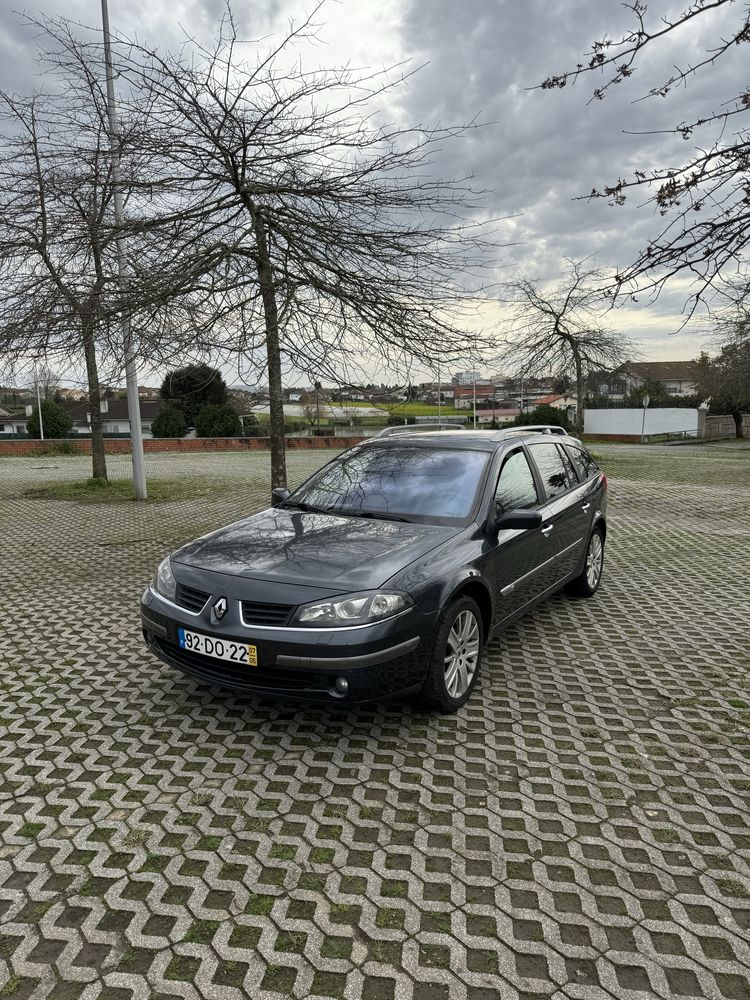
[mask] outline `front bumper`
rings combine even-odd
[[[305,701],[359,703],[404,695],[420,689],[424,682],[427,668],[426,651],[430,647],[431,619],[414,610],[404,615],[365,628],[316,630],[297,628],[239,628],[236,623],[213,623],[202,616],[195,616],[162,599],[149,588],[144,594],[141,603],[141,617],[144,639],[151,650],[164,662],[206,683],[251,693]],[[180,626],[215,638],[232,639],[257,645],[258,667],[236,664],[195,653],[179,647],[178,632]],[[346,679],[346,691],[342,691],[336,681]]]

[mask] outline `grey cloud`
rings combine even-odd
[[[525,244],[509,253],[521,270],[552,278],[559,272],[561,258],[598,253],[602,265],[625,266],[665,221],[649,206],[639,207],[643,193],[623,208],[608,207],[606,203],[571,200],[633,171],[666,164],[677,165],[690,151],[690,144],[662,134],[636,138],[622,134],[624,128],[649,131],[691,120],[735,94],[744,76],[740,50],[668,98],[632,103],[676,63],[694,62],[705,49],[707,19],[700,20],[700,30],[682,34],[644,60],[630,84],[612,90],[605,101],[586,104],[597,81],[592,74],[560,92],[527,91],[547,76],[575,65],[593,40],[609,32],[611,38],[630,20],[619,4],[602,4],[600,0],[568,0],[558,4],[543,0],[467,0],[459,5],[452,0],[411,1],[402,23],[404,49],[418,60],[429,57],[429,65],[415,78],[404,103],[404,115],[420,120],[467,121],[478,113],[484,121],[496,122],[461,144],[446,150],[440,167],[451,174],[472,173],[478,186],[493,189],[490,199],[494,213],[523,212],[523,219],[513,227]],[[681,9],[680,3],[651,4],[654,14]],[[729,24],[736,19],[736,10],[720,16]],[[666,295],[672,312],[676,298]]]
[[[682,36],[657,58],[646,59],[631,83],[612,92],[607,100],[586,106],[596,79],[586,76],[576,86],[550,93],[527,90],[549,74],[574,66],[593,40],[630,24],[628,14],[612,0],[402,0],[400,11],[400,50],[416,64],[428,64],[400,90],[388,113],[425,124],[466,122],[477,116],[489,125],[445,147],[434,168],[447,176],[474,175],[476,187],[488,188],[487,215],[524,214],[506,230],[523,245],[503,253],[503,260],[541,277],[556,277],[563,257],[583,257],[597,252],[602,265],[624,266],[662,222],[649,206],[640,211],[635,203],[615,210],[603,203],[571,200],[632,170],[666,162],[679,163],[691,146],[663,135],[636,139],[622,134],[622,128],[655,129],[693,118],[726,100],[747,76],[740,50],[666,100],[633,101],[657,81],[664,66],[693,60],[704,50],[706,18],[697,19],[700,29]],[[110,0],[110,16],[115,29],[166,46],[176,45],[186,32],[201,38],[209,38],[224,10],[223,0]],[[22,92],[40,87],[33,33],[5,8],[0,13],[0,88]],[[245,36],[258,38],[285,27],[289,12],[301,13],[301,0],[257,0],[235,4],[235,16]],[[43,5],[45,12],[98,26],[99,4],[94,0],[54,0]],[[358,0],[364,27],[374,37],[383,27],[381,0]],[[322,44],[313,57],[320,62],[344,63],[350,54],[343,50],[328,51]],[[680,10],[683,0],[652,0],[652,13]],[[658,307],[660,314],[679,312],[679,294],[668,294]],[[339,5],[331,3],[317,19],[335,26]],[[737,13],[731,8],[726,16],[731,24]],[[29,14],[38,16],[39,8],[28,6]]]

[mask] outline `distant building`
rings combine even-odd
[[[453,390],[453,400],[455,408],[460,409],[473,408],[475,397],[478,405],[486,400],[491,401],[499,396],[498,390],[493,384],[485,382],[477,382],[477,383],[454,385]]]
[[[23,413],[15,412],[6,406],[0,405],[0,435],[21,435],[25,434],[28,417]]]
[[[514,419],[520,415],[520,409],[516,408],[497,408],[495,409],[485,409],[477,410],[476,414],[478,425],[484,425],[491,424],[493,421],[498,424],[505,424],[512,423]]]
[[[479,371],[469,371],[457,372],[452,376],[451,383],[454,386],[466,385],[482,381]]]
[[[532,405],[536,406],[547,405],[555,409],[564,410],[575,410],[577,406],[577,399],[575,393],[568,392],[563,394],[548,394],[534,400]]]
[[[601,393],[614,400],[621,400],[633,390],[638,388],[648,381],[659,383],[669,395],[678,396],[691,395],[697,391],[695,381],[699,369],[698,362],[691,360],[686,361],[666,361],[626,362],[614,371],[607,382],[601,386]]]
[[[102,399],[100,406],[103,434],[126,435],[130,433],[130,426],[128,416],[128,404],[126,399]],[[76,402],[64,402],[60,404],[68,413],[73,421],[72,434],[90,434],[91,424],[90,416],[91,412],[88,401],[78,401]],[[153,420],[164,403],[160,400],[139,400],[143,437],[151,437],[151,427]]]

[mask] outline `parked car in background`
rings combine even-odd
[[[478,681],[485,644],[547,595],[565,587],[573,594],[591,598],[601,583],[606,535],[607,479],[583,444],[556,427],[523,427],[498,431],[390,429],[388,434],[362,443],[337,456],[292,493],[275,491],[277,505],[191,542],[164,559],[141,600],[144,639],[161,660],[206,682],[273,697],[351,703],[416,693],[432,708],[450,713],[466,703]]]

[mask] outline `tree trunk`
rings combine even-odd
[[[285,453],[283,398],[278,320],[278,314],[271,263],[266,238],[266,233],[261,211],[254,206],[250,206],[256,243],[259,281],[264,310],[266,337],[266,345],[269,391],[269,419],[271,454],[271,488],[286,488],[287,483]]]
[[[736,435],[736,439],[743,439],[743,414],[739,409],[734,411],[731,413],[735,423]]]
[[[93,478],[107,481],[107,470],[102,426],[100,393],[93,324],[88,321],[84,321],[82,329],[82,336],[88,383],[88,401],[91,418],[92,464],[92,474]]]

